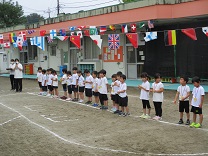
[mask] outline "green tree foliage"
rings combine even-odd
[[[18,2],[14,2],[11,0],[8,1],[4,0],[1,2],[0,3],[0,28],[2,28],[14,26],[20,24],[22,24],[26,22],[26,18],[23,15],[24,13],[21,5],[18,4]]]
[[[123,0],[124,3],[128,3],[133,2],[140,1],[142,0]]]
[[[37,23],[42,20],[44,20],[44,17],[36,13],[33,13],[31,14],[27,16],[26,15],[27,23],[28,24],[30,24]]]

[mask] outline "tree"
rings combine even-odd
[[[24,13],[21,5],[18,4],[18,2],[14,2],[11,0],[8,1],[4,0],[1,2],[0,3],[0,28],[10,27],[21,24],[25,23],[25,17],[23,15]]]
[[[120,0],[124,2],[122,3],[127,3],[131,2],[142,1],[140,0]]]
[[[27,23],[28,24],[38,23],[40,20],[44,20],[44,17],[36,13],[33,13],[31,14],[27,16],[26,15]]]

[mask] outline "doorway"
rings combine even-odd
[[[20,63],[23,64],[27,64],[28,62],[28,53],[24,51],[25,52],[20,52]]]

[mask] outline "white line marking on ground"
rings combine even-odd
[[[0,126],[2,126],[8,123],[17,119],[21,117],[22,116],[17,116],[19,117],[16,117],[5,122],[0,124]]]
[[[1,95],[0,97],[5,97],[15,95],[28,94],[26,93],[17,93],[13,94]]]
[[[33,109],[28,106],[24,106],[24,108],[28,109],[28,110],[36,112],[39,111],[46,110],[44,109],[40,109],[42,108],[38,109]]]
[[[93,146],[91,146],[84,144],[72,141],[66,139],[57,134],[58,133],[53,132],[45,127],[39,124],[32,121],[21,113],[13,108],[10,107],[1,103],[0,104],[1,105],[13,111],[14,112],[18,113],[20,116],[24,118],[30,123],[37,126],[38,127],[42,129],[56,137],[63,141],[67,142],[71,144],[74,144],[75,145],[84,147],[98,150],[110,151],[112,152],[123,153],[136,154],[140,154],[138,153],[133,152],[122,150],[117,150],[108,148],[104,148]]]
[[[61,118],[65,118],[69,116],[57,116],[55,117],[50,117],[54,119]]]
[[[63,120],[61,121],[53,120],[53,118],[61,118],[61,116],[59,117],[52,117],[50,118],[46,116],[48,115],[41,115],[42,117],[46,119],[55,123],[65,122],[69,121],[67,122],[74,121],[78,121],[79,119]],[[62,118],[64,117],[68,117],[66,116],[62,116]]]

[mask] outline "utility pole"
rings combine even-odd
[[[60,5],[59,0],[57,0],[57,15],[59,15],[60,11]]]
[[[50,19],[50,14],[52,11],[50,9],[49,7],[48,10],[43,12],[48,13]]]

